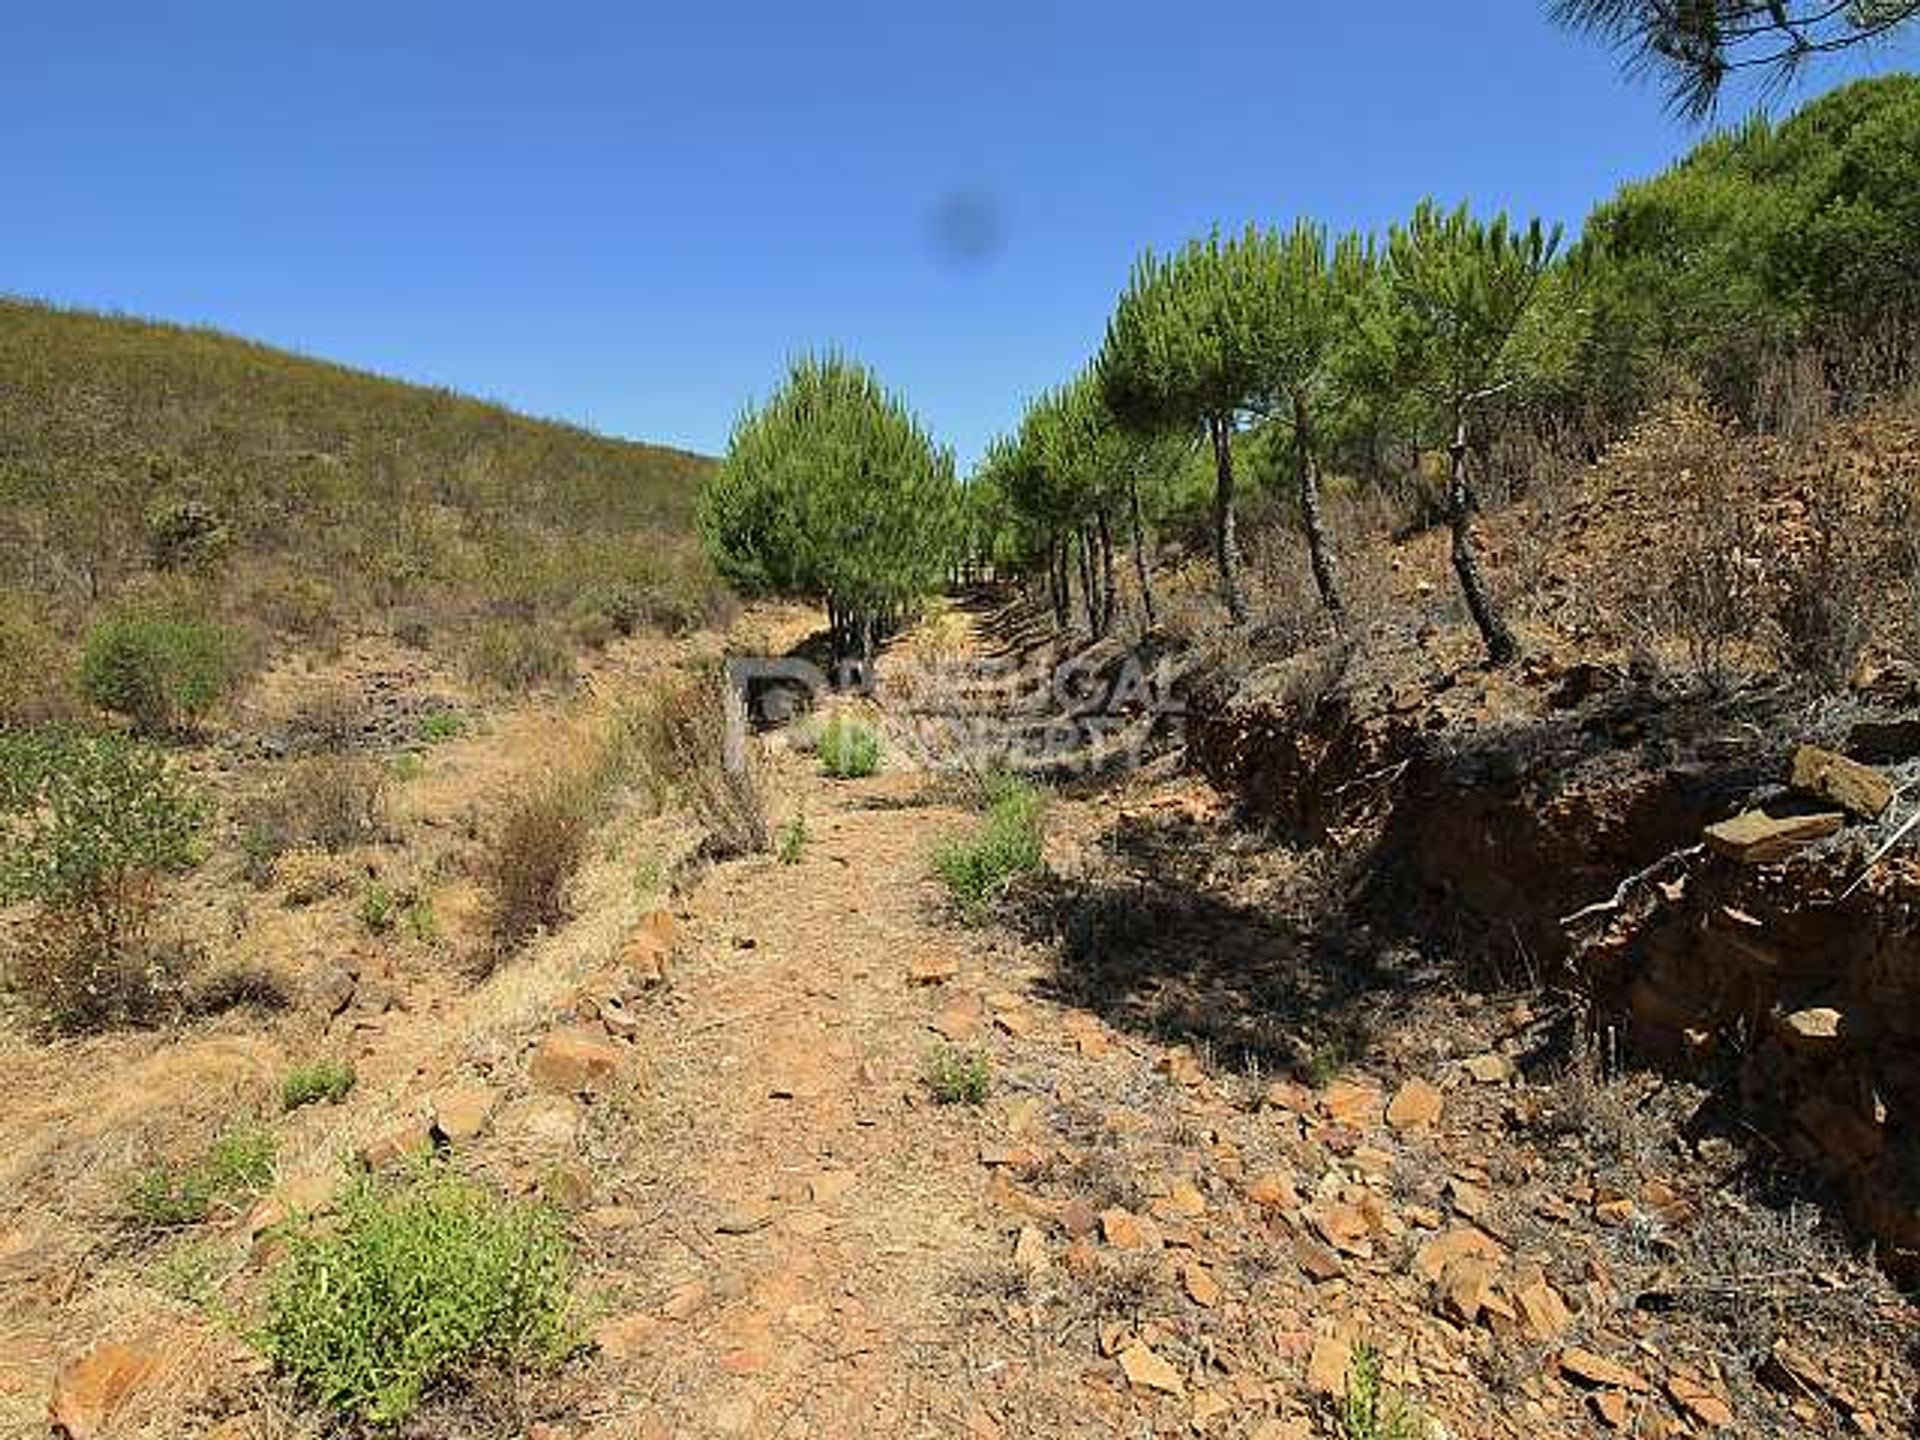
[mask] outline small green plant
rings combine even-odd
[[[1426,1431],[1419,1412],[1384,1385],[1382,1359],[1378,1351],[1364,1341],[1353,1345],[1350,1357],[1346,1391],[1338,1419],[1341,1440],[1421,1440]]]
[[[209,623],[130,613],[107,617],[94,625],[84,640],[79,677],[82,694],[99,707],[125,716],[147,735],[162,735],[194,728],[214,703],[228,691],[237,675],[236,647],[225,631]]]
[[[392,891],[384,885],[376,883],[369,886],[363,894],[358,910],[359,919],[366,930],[373,934],[385,934],[393,928],[398,903]]]
[[[973,837],[949,840],[934,853],[933,868],[946,887],[957,911],[969,921],[978,922],[1018,878],[1039,871],[1043,862],[1045,794],[1029,782],[1013,777],[1004,777],[991,783],[985,823]]]
[[[425,761],[419,754],[411,752],[403,752],[391,758],[388,769],[394,782],[400,784],[407,784],[420,778],[425,772]]]
[[[201,1223],[218,1213],[236,1213],[271,1185],[276,1147],[272,1133],[257,1125],[244,1125],[223,1134],[201,1160],[185,1167],[161,1166],[144,1171],[129,1190],[128,1207],[133,1220],[149,1228],[162,1229]]]
[[[308,1397],[342,1417],[385,1428],[402,1424],[434,1390],[472,1376],[479,1368],[552,1365],[572,1347],[571,1254],[562,1221],[548,1206],[503,1201],[476,1184],[430,1167],[397,1181],[362,1180],[341,1199],[328,1226],[295,1225],[287,1234],[288,1257],[272,1278],[258,1345],[277,1371]]]
[[[796,811],[780,832],[776,853],[781,863],[790,865],[799,863],[803,858],[810,836],[804,811]]]
[[[173,987],[172,960],[149,943],[147,929],[157,906],[155,877],[198,863],[205,807],[156,750],[119,738],[47,731],[0,733],[0,904],[36,901],[40,908],[24,928],[8,979],[46,1027],[72,1033],[155,1019]]]
[[[817,749],[823,773],[832,778],[843,779],[862,778],[873,775],[880,769],[881,741],[872,729],[860,722],[836,715],[829,721],[820,737]]]
[[[944,1043],[937,1046],[930,1054],[926,1070],[926,1082],[936,1102],[943,1105],[963,1104],[975,1106],[985,1103],[991,1088],[989,1059],[982,1050],[963,1050]]]
[[[466,724],[464,717],[458,711],[444,710],[431,712],[421,720],[418,732],[420,739],[427,744],[436,745],[456,739],[465,734]]]
[[[348,1062],[329,1059],[320,1059],[297,1066],[288,1073],[282,1084],[282,1110],[289,1112],[310,1104],[322,1102],[339,1104],[352,1089],[358,1079],[354,1067]]]
[[[401,913],[401,922],[408,938],[418,945],[429,946],[437,944],[439,937],[439,927],[431,896],[416,894],[408,900]]]

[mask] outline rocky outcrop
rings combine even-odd
[[[1625,1034],[1643,1058],[1725,1076],[1748,1117],[1830,1182],[1896,1269],[1920,1270],[1920,864],[1892,856],[1857,883],[1898,824],[1896,791],[1920,775],[1920,681],[1895,675],[1821,708],[1784,686],[1755,686],[1727,696],[1688,694],[1601,667],[1536,664],[1511,676],[1419,677],[1417,656],[1295,657],[1192,717],[1191,754],[1249,815],[1303,842],[1346,853],[1363,883],[1355,892],[1372,927],[1429,943],[1436,936],[1590,992],[1596,1023]]]

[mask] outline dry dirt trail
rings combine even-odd
[[[1288,927],[1286,859],[1232,825],[1205,786],[1163,765],[1059,790],[1049,804],[1048,876],[989,925],[966,927],[949,913],[929,862],[938,843],[980,823],[962,787],[913,762],[906,708],[880,708],[890,758],[876,777],[833,781],[783,732],[766,746],[776,819],[804,813],[809,841],[793,864],[770,855],[688,870],[674,894],[671,979],[610,1008],[593,999],[662,900],[633,881],[633,854],[685,852],[687,829],[675,816],[618,818],[577,881],[571,920],[477,986],[443,951],[353,939],[350,896],[293,911],[270,906],[250,931],[264,947],[358,954],[348,994],[267,1022],[235,1014],[176,1033],[1,1048],[0,1435],[43,1435],[52,1373],[102,1339],[159,1356],[159,1376],[120,1403],[100,1436],[284,1440],[327,1433],[285,1403],[224,1316],[259,1294],[276,1206],[323,1199],[343,1152],[390,1156],[430,1142],[504,1190],[545,1194],[568,1212],[590,1347],[559,1375],[435,1403],[405,1432],[418,1440],[1109,1436],[1334,1437],[1357,1345],[1378,1349],[1384,1383],[1418,1402],[1420,1422],[1380,1440],[1463,1437],[1901,1434],[1911,1418],[1913,1314],[1843,1272],[1764,1336],[1740,1304],[1702,1318],[1671,1278],[1726,1259],[1689,1229],[1727,1175],[1726,1144],[1657,1130],[1660,1095],[1524,1073],[1545,1019],[1527,996],[1488,1001]],[[246,1111],[267,1115],[280,1145],[275,1190],[255,1213],[158,1243],[114,1231],[126,1175],[167,1139],[183,1154]],[[567,740],[562,706],[507,711],[437,755],[406,794],[406,863],[447,871],[438,893],[450,938],[460,935],[461,884],[448,846],[470,827],[476,788],[498,790]],[[894,660],[1002,657],[1028,643],[1009,617],[957,609],[904,639]],[[350,1053],[362,1078],[346,1103],[277,1115],[274,1087],[292,1059]],[[941,1044],[984,1053],[992,1090],[979,1106],[935,1103],[924,1070]],[[215,1305],[183,1299],[162,1271],[200,1244],[216,1247]],[[668,644],[615,656],[597,682],[648,681],[688,658]],[[1788,1342],[1767,1389],[1729,1355]],[[1317,1089],[1293,1078],[1306,1034],[1346,1037],[1312,1055]],[[796,615],[753,617],[776,650],[802,637]],[[985,685],[959,695],[991,725],[1006,717]],[[1738,1296],[1746,1278],[1723,1268],[1707,1275]]]

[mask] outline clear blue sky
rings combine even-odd
[[[1134,253],[1206,230],[1309,213],[1337,226],[1381,226],[1428,192],[1577,222],[1623,179],[1652,172],[1694,138],[1595,46],[1548,26],[1538,1],[1223,0],[1207,6],[966,0],[941,5],[565,3],[419,0],[140,4],[69,1],[12,7],[0,111],[0,291],[216,326],[297,350],[498,399],[609,431],[717,452],[742,401],[769,388],[796,349],[835,342],[873,364],[967,460],[1017,416],[1022,397],[1064,377],[1089,356]]]

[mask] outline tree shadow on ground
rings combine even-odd
[[[1130,821],[1111,835],[1099,873],[1082,878],[1045,877],[1024,888],[1010,905],[1009,923],[1026,939],[1052,948],[1055,968],[1042,987],[1053,999],[1094,1012],[1118,1029],[1190,1047],[1227,1069],[1319,1079],[1361,1053],[1392,1012],[1447,978],[1410,950],[1383,951],[1363,929],[1311,916],[1307,910],[1234,899],[1218,892],[1206,876],[1211,838],[1189,817],[1169,815]]]

